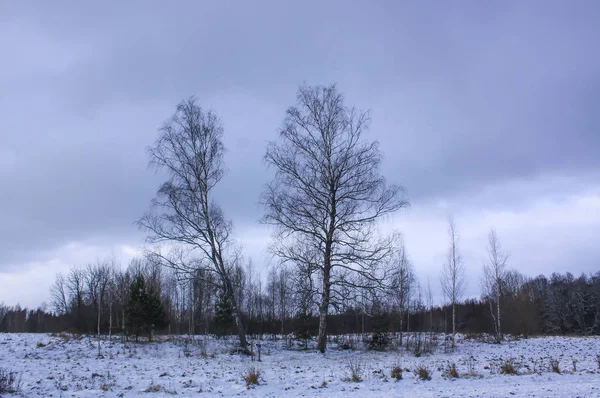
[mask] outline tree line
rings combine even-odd
[[[235,329],[227,296],[201,275],[187,279],[178,278],[175,274],[143,259],[136,259],[124,270],[111,266],[105,289],[98,290],[96,267],[74,268],[65,275],[58,275],[52,288],[51,299],[45,308],[30,309],[0,305],[0,332],[46,333],[67,331],[91,334],[97,333],[99,324],[101,334],[128,334],[132,336],[149,336],[151,332],[163,334],[211,334],[219,336],[234,333]],[[546,334],[600,335],[600,273],[576,277],[569,273],[529,278],[514,270],[505,272],[501,301],[501,313],[504,333],[526,336]],[[429,286],[422,286],[412,273],[404,284],[404,295],[399,294],[398,281],[390,281],[391,290],[368,296],[354,292],[330,314],[328,332],[334,334],[389,332],[397,333],[430,331],[452,333],[452,305],[435,305],[431,302]],[[274,268],[269,271],[265,282],[259,277],[251,262],[236,267],[235,285],[246,333],[253,335],[290,335],[300,340],[318,336],[319,320],[318,304],[308,299],[306,293],[296,281],[297,272],[284,268]],[[455,304],[457,333],[495,333],[496,303],[487,294],[479,298],[460,301]],[[140,300],[139,296],[154,297],[154,304],[148,299]]]
[[[316,336],[318,351],[326,351],[328,333],[391,331],[401,333],[418,330],[445,331],[453,337],[457,332],[488,331],[500,342],[504,333],[598,333],[600,314],[598,275],[575,278],[570,274],[530,279],[508,268],[509,256],[501,246],[495,230],[490,230],[481,299],[464,301],[465,267],[461,255],[458,229],[453,219],[449,220],[447,257],[438,282],[418,283],[400,231],[381,228],[381,221],[409,204],[400,185],[388,183],[380,172],[382,153],[378,143],[364,137],[370,125],[370,114],[347,106],[336,86],[301,86],[297,91],[297,102],[287,110],[277,138],[268,144],[263,158],[274,176],[259,198],[265,212],[261,221],[272,229],[272,240],[269,249],[275,264],[263,282],[235,239],[234,225],[215,199],[214,191],[226,173],[223,123],[215,112],[202,109],[194,98],[182,101],[160,129],[158,139],[148,150],[150,165],[166,176],[149,208],[136,223],[148,234],[145,253],[124,271],[108,260],[58,276],[51,292],[51,311],[41,311],[35,328],[64,328],[96,334],[120,332],[137,337],[157,333],[192,333],[237,334],[240,350],[248,351],[247,334],[294,333],[299,337]],[[33,317],[19,309],[3,309],[2,330],[14,331],[33,326]],[[439,285],[444,295],[444,306],[434,305],[434,291]]]

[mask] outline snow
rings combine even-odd
[[[414,397],[600,397],[600,370],[595,358],[600,352],[600,337],[543,337],[508,341],[498,345],[461,338],[454,353],[445,353],[439,346],[434,354],[416,357],[403,350],[376,352],[364,350],[339,350],[333,342],[325,355],[309,350],[289,349],[285,339],[275,341],[268,339],[261,341],[261,362],[251,361],[250,357],[230,353],[233,342],[200,336],[163,336],[160,342],[142,343],[123,342],[117,337],[110,341],[102,341],[102,358],[97,358],[97,344],[94,336],[83,336],[36,334],[0,334],[0,367],[21,373],[21,395],[27,397],[138,397],[203,396],[252,396],[395,397],[399,396]],[[357,383],[346,381],[348,365],[352,361],[364,367],[362,381]],[[248,388],[243,378],[250,366],[257,366],[261,370],[260,385]],[[513,357],[520,375],[504,375],[499,373],[500,363]],[[431,381],[421,381],[412,371],[421,365],[431,370]],[[461,376],[457,379],[444,377],[444,368],[454,361]],[[404,369],[402,381],[390,378],[390,370],[398,363]],[[557,374],[550,371],[550,358],[558,358],[562,373]],[[469,357],[474,367],[474,375],[467,376]],[[575,372],[572,361],[577,359]]]

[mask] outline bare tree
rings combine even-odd
[[[403,338],[404,322],[405,316],[409,318],[409,305],[411,301],[412,290],[415,280],[414,270],[410,261],[409,261],[404,241],[402,240],[398,251],[393,261],[395,270],[395,275],[393,283],[394,290],[400,316],[400,345],[402,345]]]
[[[212,112],[206,112],[197,105],[194,98],[180,102],[174,115],[160,128],[160,135],[154,146],[149,149],[151,165],[166,172],[169,178],[159,189],[150,209],[138,222],[141,227],[147,229],[152,234],[147,238],[150,243],[169,242],[173,249],[166,255],[157,250],[153,252],[165,265],[176,270],[181,274],[197,276],[198,269],[206,269],[216,274],[218,282],[232,304],[233,316],[242,350],[247,351],[246,335],[231,276],[238,255],[232,237],[232,223],[226,219],[220,207],[213,199],[213,190],[223,177],[225,169],[223,158],[225,149],[222,142],[223,128],[220,119]]]
[[[483,286],[484,296],[488,297],[490,305],[490,312],[494,322],[494,326],[496,341],[500,342],[503,338],[501,328],[501,303],[503,291],[503,286],[506,273],[507,261],[509,257],[508,253],[503,252],[495,230],[492,228],[489,233],[488,238],[488,261],[484,266],[484,275]],[[496,314],[494,314],[493,301],[496,305]]]
[[[383,216],[391,213],[408,204],[401,196],[402,188],[396,185],[387,186],[379,171],[381,156],[377,142],[366,142],[361,138],[370,121],[368,114],[344,106],[342,96],[334,86],[304,86],[300,87],[297,96],[297,106],[289,108],[278,141],[269,143],[265,156],[266,162],[277,171],[274,180],[265,189],[262,199],[267,211],[262,221],[275,227],[273,253],[285,262],[310,264],[311,269],[318,273],[320,281],[318,350],[322,352],[326,349],[328,312],[335,299],[337,288],[358,282],[342,275],[360,274],[366,281],[377,282],[382,280],[380,273],[374,271],[394,250],[394,236],[377,237],[376,222]]]
[[[432,335],[433,333],[433,311],[434,307],[433,294],[431,287],[430,280],[428,276],[427,281],[427,287],[425,293],[427,309],[429,310],[429,330]]]
[[[448,232],[450,240],[450,246],[448,249],[447,259],[442,269],[441,284],[443,292],[450,304],[452,309],[452,348],[455,344],[456,324],[456,303],[462,298],[466,285],[464,265],[460,255],[458,245],[459,237],[454,220],[451,216],[449,220]]]
[[[88,265],[86,272],[86,280],[87,290],[92,306],[96,308],[97,328],[97,343],[98,357],[101,357],[100,333],[102,306],[109,286],[111,275],[111,269],[107,262],[98,262],[96,265]]]
[[[68,298],[67,286],[68,282],[62,273],[57,273],[56,279],[54,283],[50,289],[50,304],[52,309],[59,315],[67,314],[70,309]]]
[[[282,266],[283,267],[274,267],[269,271],[267,288],[269,292],[270,315],[274,330],[275,322],[279,317],[280,334],[284,335],[284,324],[285,320],[288,315],[288,303],[290,299],[290,289],[289,276],[290,276],[286,267]]]
[[[291,291],[289,278],[290,274],[286,267],[282,267],[279,271],[278,288],[279,314],[281,326],[281,334],[285,334],[284,323],[288,315],[289,302],[291,301]]]
[[[67,288],[69,295],[69,302],[71,303],[70,307],[75,309],[75,319],[76,317],[75,325],[78,330],[83,331],[84,329],[84,310],[85,288],[85,277],[86,279],[85,271],[77,268],[72,268],[67,278]]]
[[[125,318],[127,301],[129,297],[130,288],[132,280],[130,272],[126,271],[127,272],[119,272],[115,274],[114,281],[115,289],[114,294],[114,298],[119,302],[120,306],[120,323],[117,317],[117,324],[121,323],[119,327],[123,333],[126,329],[126,320]]]

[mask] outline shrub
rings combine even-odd
[[[341,350],[354,350],[355,348],[355,342],[353,338],[349,337],[345,337],[341,339],[343,340],[342,341],[338,341],[338,348]]]
[[[143,392],[159,392],[163,389],[162,388],[161,386],[157,384],[151,383],[149,387]]]
[[[417,368],[415,372],[414,372],[417,377],[422,380],[427,381],[431,380],[431,375],[429,369],[422,365],[418,368]]]
[[[501,364],[500,368],[500,372],[501,374],[510,375],[516,375],[518,374],[517,370],[515,366],[514,359],[511,358],[506,360]]]
[[[300,348],[305,349],[308,347],[308,343],[312,336],[309,328],[310,316],[306,311],[301,311],[296,314],[293,320],[294,334],[294,339],[297,340]]]
[[[373,333],[369,342],[368,349],[370,350],[379,351],[383,351],[387,349],[390,343],[388,336],[384,333],[378,332],[374,332],[376,333]]]
[[[19,375],[15,372],[4,369],[5,368],[0,368],[0,394],[12,394],[18,392],[20,389],[20,379]]]
[[[390,377],[397,380],[401,380],[403,371],[400,365],[397,365],[393,366],[390,372]]]
[[[347,377],[344,378],[343,381],[354,382],[361,382],[364,370],[362,364],[357,360],[350,360],[347,364]]]
[[[445,373],[446,373],[447,376],[453,378],[459,378],[459,374],[457,370],[456,365],[454,362],[448,362]]]
[[[561,371],[559,365],[559,361],[556,359],[551,357],[550,364],[552,372],[559,374],[561,373]]]
[[[598,366],[599,370],[600,368],[600,354],[596,356],[596,362]]]
[[[110,384],[109,384],[103,383],[105,384],[100,385],[100,389],[105,392],[109,391],[112,385]]]
[[[470,357],[466,359],[466,363],[468,371],[468,375],[471,376],[478,376],[478,373],[475,368],[476,366],[476,361],[474,357],[474,356],[471,355]]]
[[[247,387],[251,387],[259,384],[260,373],[261,373],[259,369],[258,368],[254,366],[250,366],[247,371],[246,375],[242,377],[245,380]]]

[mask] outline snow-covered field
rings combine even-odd
[[[339,350],[334,343],[325,355],[309,350],[288,349],[285,340],[262,340],[262,362],[253,361],[248,357],[230,353],[231,342],[202,337],[163,337],[161,342],[145,343],[122,343],[118,338],[102,342],[102,358],[97,358],[97,345],[94,337],[53,336],[45,334],[0,334],[0,367],[21,373],[21,396],[30,397],[123,397],[144,396],[153,397],[177,395],[182,396],[284,396],[429,397],[464,396],[488,397],[519,396],[554,397],[600,397],[600,371],[596,356],[600,354],[600,338],[550,337],[510,341],[497,345],[462,339],[453,353],[447,355],[440,347],[435,354],[416,357],[403,350],[380,352],[361,350]],[[261,373],[259,385],[249,388],[243,378],[250,366],[257,366]],[[349,363],[359,364],[363,369],[361,382],[347,381]],[[514,359],[519,375],[499,374],[499,366],[510,357]],[[431,381],[422,381],[412,372],[422,365],[431,371]],[[460,377],[455,379],[444,376],[447,365],[454,362]],[[404,371],[402,380],[391,379],[390,370],[398,364]],[[550,368],[551,358],[558,359],[562,374],[553,373]],[[577,361],[574,371],[573,360]]]

